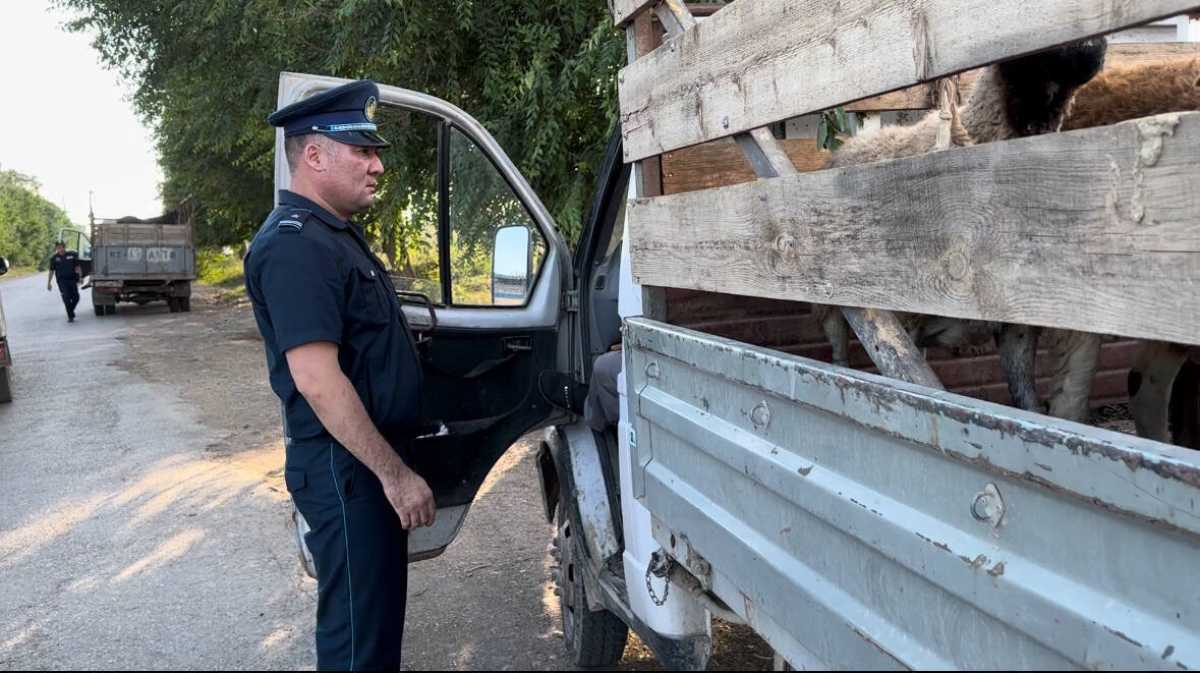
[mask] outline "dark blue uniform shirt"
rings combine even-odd
[[[272,211],[256,235],[244,262],[246,285],[258,326],[264,339],[271,386],[282,402],[288,443],[332,439],[296,387],[284,354],[290,349],[312,342],[329,341],[339,345],[339,362],[380,433],[398,449],[411,439],[419,418],[420,367],[414,343],[386,268],[370,251],[359,226],[341,220],[308,199],[285,190],[280,192],[280,206]]]
[[[50,262],[50,267],[54,272],[57,280],[60,285],[74,284],[78,279],[76,268],[79,264],[78,257],[78,253],[74,251],[68,250],[61,254],[54,254]]]

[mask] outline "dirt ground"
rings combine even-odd
[[[557,599],[553,592],[547,546],[553,531],[543,517],[532,443],[522,441],[509,452],[485,483],[459,538],[442,557],[412,566],[405,648],[406,669],[569,670],[562,642]],[[245,299],[202,286],[193,300],[193,313],[166,315],[125,337],[131,356],[115,364],[148,381],[178,386],[205,426],[216,430],[216,438],[200,449],[214,461],[230,461],[246,451],[267,451],[274,459],[261,463],[263,485],[281,496],[278,519],[267,524],[275,530],[288,513],[283,482],[278,402],[267,386],[262,343]],[[773,651],[748,628],[716,622],[712,670],[770,670]],[[660,670],[651,651],[635,636],[631,636],[620,670]],[[297,575],[294,589],[307,595],[314,611],[315,583]]]

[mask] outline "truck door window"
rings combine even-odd
[[[388,267],[397,290],[424,294],[436,304],[443,304],[438,249],[438,139],[441,120],[425,114],[382,104],[377,113],[381,132],[393,145],[380,151],[385,170],[381,179],[378,201],[363,222],[367,235]]]
[[[547,250],[545,239],[520,200],[488,157],[472,140],[453,127],[449,134],[449,160],[448,179],[451,302],[456,305],[485,306],[524,305],[528,300]]]

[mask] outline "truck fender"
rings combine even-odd
[[[620,514],[613,512],[603,472],[599,450],[594,434],[584,423],[569,426],[556,426],[546,431],[537,459],[545,512],[548,521],[552,521],[561,495],[573,496],[578,516],[577,529],[582,531],[588,554],[597,568],[611,557],[621,553],[622,547],[613,519]],[[602,595],[598,590],[592,591],[589,586],[589,597]]]

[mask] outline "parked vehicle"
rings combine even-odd
[[[430,428],[410,452],[437,499],[437,523],[409,535],[413,562],[439,555],[453,541],[487,472],[519,437],[542,427],[538,464],[547,519],[556,523],[557,578],[565,639],[576,665],[601,668],[617,662],[632,628],[669,668],[704,670],[711,653],[711,616],[748,624],[778,652],[780,665],[817,668],[1191,668],[1200,666],[1200,591],[1187,582],[1200,549],[1200,457],[1189,450],[783,352],[791,331],[810,328],[808,302],[907,309],[919,295],[903,275],[854,301],[853,286],[829,286],[818,271],[861,217],[884,227],[902,215],[879,215],[887,203],[944,203],[932,197],[957,185],[955,218],[938,209],[922,215],[963,245],[988,238],[977,218],[1007,198],[965,183],[881,182],[888,175],[939,175],[936,162],[990,172],[1034,171],[1064,153],[1053,142],[1073,142],[1080,155],[1118,162],[1099,172],[1112,181],[1100,197],[1052,210],[1079,247],[1108,252],[1103,225],[1130,194],[1176,194],[1157,180],[1200,181],[1200,114],[1179,115],[1172,136],[1156,135],[1158,173],[1137,162],[1156,126],[1042,137],[946,151],[837,173],[791,176],[772,135],[743,118],[771,107],[772,122],[1188,9],[1190,3],[1156,0],[1152,9],[1091,8],[1088,23],[1078,18],[1080,2],[1049,4],[1039,17],[1057,30],[1018,20],[1011,2],[980,18],[951,10],[951,2],[927,2],[962,24],[944,33],[860,30],[863,16],[843,16],[840,4],[820,10],[825,26],[796,2],[740,0],[700,38],[685,3],[612,2],[618,25],[651,27],[649,8],[655,5],[672,46],[624,71],[622,88],[657,92],[655,76],[698,88],[694,97],[652,95],[650,105],[623,89],[624,144],[615,136],[574,258],[538,196],[482,125],[449,102],[392,86],[380,86],[381,106],[430,125],[440,199],[459,199],[469,181],[488,196],[443,204],[428,241],[487,231],[492,279],[456,278],[451,272],[399,285],[410,323],[419,336]],[[864,42],[870,54],[931,52],[874,80],[865,78],[866,61],[846,65],[842,75],[805,84],[801,94],[770,99],[770,85],[790,70],[768,66],[796,50],[773,49],[736,30],[756,16],[780,41],[846,24],[846,39]],[[622,419],[614,432],[597,433],[539,391],[539,377],[557,371],[586,383],[593,359],[622,340]],[[661,197],[663,153],[737,134],[747,159],[708,165],[710,189]],[[1194,200],[1165,198],[1173,228],[1154,241],[1194,252],[1171,258],[1174,275],[1152,279],[1193,309],[1200,301],[1194,235],[1200,209]],[[874,239],[897,254],[921,255],[932,287],[955,289],[969,258],[906,242],[920,222]],[[769,65],[722,81],[703,70],[674,72],[682,52],[702,43],[742,49]],[[1198,344],[1195,313],[1123,322],[1109,333]],[[1087,330],[1109,298],[1051,288],[1038,300],[1060,306],[1054,326]],[[1147,282],[1141,264],[1164,250],[1121,248],[1122,264],[1105,266],[1105,287]],[[282,106],[342,83],[342,79],[284,73],[278,91]],[[1007,209],[1055,194],[1054,183],[1071,172],[1038,172],[1038,185]],[[761,106],[714,107],[714,96],[766,96]],[[903,347],[908,335],[861,331],[863,342]],[[501,200],[515,206],[487,211],[513,213],[502,222],[464,207]],[[290,184],[281,134],[277,137],[275,187]],[[833,38],[806,43],[804,59],[838,51]],[[1021,257],[1024,272],[1041,277],[1049,254]],[[1012,320],[982,301],[969,307],[986,320]],[[854,217],[811,200],[810,193],[850,206]],[[876,349],[874,365],[888,372],[887,348]],[[762,236],[727,232],[771,223]],[[676,247],[704,241],[699,251],[679,258]],[[438,250],[454,269],[459,247]]]
[[[115,314],[118,302],[130,302],[141,305],[154,301],[166,301],[171,312],[190,312],[191,283],[196,279],[196,261],[192,224],[185,218],[180,218],[178,210],[158,218],[140,219],[130,217],[113,220],[98,219],[91,224],[90,240],[79,234],[81,258],[91,262],[91,283],[93,305],[97,316]],[[82,252],[90,249],[90,253],[85,259]]]
[[[0,296],[0,403],[11,402],[13,397],[10,370],[13,364],[8,338],[2,300]],[[9,263],[6,258],[0,257],[0,276],[7,274],[9,270]]]

